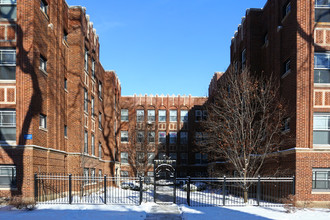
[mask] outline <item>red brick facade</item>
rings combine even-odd
[[[25,197],[33,197],[33,173],[62,173],[83,174],[83,168],[94,169],[96,174],[114,175],[115,159],[114,126],[116,117],[114,105],[117,105],[120,95],[120,85],[115,72],[105,72],[99,60],[99,41],[85,8],[79,7],[69,7],[64,0],[47,0],[43,1],[47,8],[42,8],[39,1],[18,0],[16,4],[10,5],[13,9],[17,8],[17,16],[10,19],[1,19],[0,24],[0,49],[16,49],[16,80],[0,80],[0,109],[10,109],[16,112],[16,140],[7,141],[3,139],[0,148],[0,166],[15,165],[16,169],[17,186],[10,188],[6,187],[0,189],[0,197],[14,195],[21,195]],[[88,139],[86,151],[84,140],[85,132],[87,133]],[[41,115],[46,117],[46,125],[41,124]],[[41,58],[46,61],[46,65],[41,68]],[[87,53],[87,59],[88,65],[85,65],[85,49]],[[94,140],[94,153],[92,149],[92,135]],[[94,112],[92,115],[92,98],[93,97]],[[85,104],[88,109],[83,109]],[[29,138],[25,135],[33,135]],[[85,100],[85,89],[87,96]]]

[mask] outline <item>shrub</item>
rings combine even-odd
[[[9,201],[9,205],[11,205],[16,208],[19,209],[34,210],[36,205],[35,201],[32,199],[25,199],[21,197],[15,196],[16,197],[12,197]]]
[[[284,204],[284,209],[285,209],[287,213],[292,213],[296,212],[296,200],[295,196],[290,194],[287,198],[283,199],[283,201],[282,201]]]

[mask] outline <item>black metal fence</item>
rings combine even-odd
[[[242,206],[247,204],[258,206],[282,206],[285,199],[290,195],[295,195],[295,177],[267,178],[263,177],[253,178],[229,178],[225,177],[217,178],[191,178],[177,178],[173,180],[173,184],[165,184],[167,188],[163,193],[162,197],[157,197],[157,202],[162,202],[162,198],[166,199],[165,203],[170,201],[179,204],[186,204],[190,206]],[[73,175],[39,175],[35,174],[35,198],[38,204],[127,204],[138,205],[144,202],[154,202],[155,196],[156,195],[153,178],[119,177],[85,177]]]

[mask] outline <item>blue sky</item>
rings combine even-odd
[[[262,8],[267,0],[67,0],[68,5],[81,5],[85,7],[100,37],[100,59],[103,66],[106,70],[115,70],[121,82],[122,95],[145,94],[166,94],[202,96],[206,96],[209,83],[214,73],[218,71],[225,71],[229,64],[231,39],[245,14],[246,8]]]

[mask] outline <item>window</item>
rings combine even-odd
[[[99,144],[99,158],[102,158],[102,145],[100,141]]]
[[[126,163],[127,165],[128,161],[128,153],[126,152],[121,152],[121,163]]]
[[[121,112],[121,121],[125,121],[125,122],[129,121],[128,110],[129,109],[122,109]]]
[[[95,155],[95,137],[93,133],[91,136],[91,154],[94,155]]]
[[[46,1],[45,0],[41,0],[40,3],[40,8],[42,12],[46,15],[48,15],[48,5]]]
[[[207,158],[207,154],[195,153],[195,164],[207,164],[208,160]]]
[[[84,134],[84,153],[86,153],[87,155],[88,151],[88,133],[85,129]]]
[[[16,7],[17,1],[15,0],[4,0],[0,1],[0,19],[4,19],[13,20],[17,18],[17,11]]]
[[[153,177],[154,176],[154,172],[150,171],[148,171],[147,174],[148,177]]]
[[[181,110],[180,119],[181,122],[188,122],[188,110]]]
[[[39,67],[42,71],[47,72],[47,61],[44,57],[40,56],[40,66]]]
[[[184,165],[188,163],[188,154],[186,153],[182,153],[180,154],[181,164],[183,164]]]
[[[198,122],[202,120],[202,110],[195,110],[195,121]]]
[[[99,129],[102,130],[102,114],[103,113],[99,112],[98,123],[99,121]]]
[[[207,119],[208,114],[207,110],[204,110],[202,111],[203,115],[203,120],[206,121]]]
[[[155,122],[155,110],[148,110],[148,122]]]
[[[102,170],[100,168],[99,173],[98,175],[100,179],[102,176]]]
[[[96,60],[92,59],[92,79],[95,79],[95,61]]]
[[[15,141],[16,139],[16,113],[15,109],[0,109],[0,141]]]
[[[64,89],[67,90],[67,80],[68,79],[64,78]]]
[[[159,114],[158,117],[159,117],[158,120],[160,122],[166,122],[166,110],[159,110],[158,113]]]
[[[288,3],[283,6],[283,18],[285,18],[291,11],[291,2],[289,1]]]
[[[63,33],[63,41],[67,43],[68,39],[68,35],[67,31],[64,30]]]
[[[312,189],[316,191],[330,191],[330,168],[313,168],[313,174]]]
[[[319,84],[321,84],[330,83],[330,53],[315,53],[314,56],[314,83]]]
[[[87,73],[88,71],[88,50],[89,49],[85,48],[84,59],[84,68]]]
[[[267,46],[269,42],[268,35],[268,34],[267,32],[264,36],[263,41],[265,46]]]
[[[94,105],[95,101],[93,96],[91,96],[91,115],[94,116],[95,111],[94,113],[95,109],[95,103]]]
[[[128,177],[129,175],[128,171],[120,171],[121,178],[122,177]]]
[[[159,153],[158,156],[159,159],[162,160],[166,160],[167,156],[166,157],[166,153]]]
[[[154,159],[155,157],[155,153],[148,153],[148,164],[153,164]]]
[[[170,153],[169,156],[171,160],[177,160],[177,154],[175,153]]]
[[[316,145],[330,145],[330,113],[314,113],[313,136],[313,144]]]
[[[330,22],[330,0],[315,0],[315,22]]]
[[[91,168],[91,181],[92,183],[95,182],[95,168]]]
[[[152,132],[148,132],[148,143],[154,143],[155,141],[155,132],[151,131]]]
[[[68,136],[67,131],[67,125],[64,125],[64,137],[67,137]]]
[[[169,136],[170,138],[169,143],[172,144],[176,144],[177,136],[177,132],[169,132]]]
[[[188,143],[188,132],[180,132],[180,144],[183,145],[187,145]]]
[[[16,80],[16,50],[14,49],[7,49],[1,48],[0,51],[0,80]]]
[[[127,143],[128,141],[128,131],[121,131],[121,142],[123,143]]]
[[[144,110],[137,110],[136,112],[137,118],[137,122],[143,122],[144,120]]]
[[[103,82],[99,81],[98,94],[99,92],[99,99],[102,100],[102,83]]]
[[[170,110],[170,122],[177,122],[177,110]]]
[[[242,70],[244,70],[246,66],[246,49],[244,49],[241,54],[241,58],[242,62],[241,65]]]
[[[145,154],[142,152],[137,152],[137,158],[136,158],[138,163],[144,164],[146,162],[144,156],[145,158]]]
[[[88,92],[86,88],[84,88],[84,111],[87,112],[88,112]]]
[[[89,169],[88,168],[84,168],[84,183],[87,184],[88,184],[89,180]]]
[[[138,131],[137,134],[137,143],[143,143],[144,141],[144,132],[142,131]]]
[[[283,71],[282,76],[290,72],[291,70],[291,61],[289,58],[288,60],[284,62],[283,69]]]
[[[159,144],[166,144],[166,132],[158,132],[158,140]]]
[[[16,166],[14,165],[0,165],[0,188],[16,188]]]
[[[39,125],[40,128],[47,129],[47,116],[43,114],[40,114],[40,118]]]
[[[282,132],[285,132],[283,133],[288,132],[290,131],[290,118],[285,118],[287,119],[284,119],[283,123]]]

